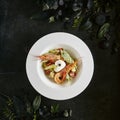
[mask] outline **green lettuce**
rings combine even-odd
[[[74,61],[67,51],[65,50],[61,50],[61,55],[66,62],[69,63],[73,63]]]
[[[46,70],[53,69],[57,67],[55,66],[57,65],[54,64],[50,65],[44,68]]]

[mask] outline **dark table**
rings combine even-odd
[[[120,77],[119,73],[120,58],[120,54],[110,55],[110,49],[103,50],[98,47],[95,42],[90,40],[89,35],[85,32],[79,31],[75,29],[71,29],[65,30],[62,25],[64,23],[58,22],[49,24],[48,21],[42,21],[30,20],[30,16],[38,11],[38,9],[34,3],[34,0],[0,0],[0,58],[0,92],[9,96],[13,96],[13,95],[22,97],[25,93],[32,99],[38,94],[33,88],[29,82],[26,74],[25,67],[26,57],[31,46],[41,37],[49,33],[59,31],[71,33],[81,38],[89,47],[93,55],[94,60],[95,68],[94,74],[91,82],[87,88],[83,93],[72,99],[63,101],[57,101],[48,99],[42,96],[42,104],[48,105],[55,104],[60,104],[61,109],[70,108],[73,110],[73,116],[69,119],[76,120],[117,120],[120,110],[118,109],[119,101],[119,83]]]

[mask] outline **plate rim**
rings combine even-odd
[[[52,32],[54,33],[50,33],[38,39],[32,46],[29,52],[28,53],[26,60],[26,73],[29,81],[33,88],[39,93],[45,97],[49,99],[50,99],[54,100],[52,99],[57,100],[65,100],[70,99],[74,97],[75,97],[83,92],[87,87],[90,83],[92,79],[94,71],[94,62],[92,54],[89,48],[86,44],[86,43],[82,41],[83,40],[78,37],[72,34],[65,32]],[[29,79],[31,79],[29,75],[28,74],[28,67],[27,69],[28,65],[28,61],[29,55],[35,45],[36,44],[40,41],[43,41],[40,39],[44,39],[46,36],[53,35],[54,35],[57,34],[55,35],[60,34],[68,35],[72,36],[80,40],[82,44],[86,45],[85,46],[88,50],[90,54],[92,62],[91,65],[92,63],[92,67],[91,78],[88,79],[90,79],[86,86],[85,87],[82,91],[78,92],[71,96],[57,97],[53,96],[55,97],[51,96],[51,97],[48,95],[46,95],[42,93],[37,89],[35,85],[33,85],[32,81]]]

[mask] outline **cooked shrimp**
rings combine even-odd
[[[60,84],[64,82],[66,77],[66,71],[61,71],[63,72],[56,73],[54,79],[54,81],[58,84]]]
[[[76,65],[78,61],[75,61],[75,62],[67,65],[64,69],[59,72],[55,74],[54,81],[58,84],[60,84],[64,82],[67,74],[71,71],[69,70],[72,70],[75,65]]]
[[[71,70],[74,68],[78,61],[73,62],[75,63],[68,64],[65,68],[68,74],[70,71]]]
[[[42,61],[45,60],[55,60],[53,61],[58,60],[60,59],[60,55],[56,55],[51,53],[48,53],[40,56],[38,56]]]

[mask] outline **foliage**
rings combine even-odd
[[[71,117],[71,115],[65,116],[66,114],[63,112],[65,111],[69,113],[70,109],[69,111],[67,110],[60,111],[59,109],[59,105],[58,104],[56,105],[51,105],[50,107],[44,106],[41,105],[41,96],[39,95],[36,96],[33,101],[29,101],[26,95],[22,101],[19,97],[14,96],[10,97],[0,93],[0,97],[2,97],[4,101],[4,107],[0,108],[0,119],[3,120],[24,120],[22,119],[27,120],[49,120],[57,118]]]
[[[107,42],[103,42],[105,43],[106,43],[110,42],[108,41],[111,37],[110,36],[112,35],[111,30],[113,26],[116,22],[116,18],[119,7],[119,0],[113,0],[115,1],[109,0],[68,0],[36,0],[37,5],[40,7],[40,12],[32,16],[31,19],[42,20],[48,20],[49,23],[51,23],[59,21],[63,22],[63,25],[64,29],[75,28],[82,31],[87,31],[87,33],[92,37],[90,37],[91,39],[101,43],[101,41],[103,41],[103,39],[107,40]],[[103,44],[104,49],[106,45],[107,44]],[[116,44],[116,40],[115,42],[112,44]],[[118,50],[118,47],[117,48]]]
[[[56,113],[59,111],[59,105],[58,104],[56,105],[52,105],[51,108],[51,113],[55,114]]]
[[[34,111],[37,111],[39,109],[41,102],[41,96],[36,96],[33,102],[33,107]]]
[[[15,114],[10,108],[6,107],[3,109],[3,116],[4,114],[5,118],[8,118],[10,120],[15,120],[16,118]]]
[[[108,31],[110,26],[110,24],[108,23],[106,23],[102,25],[99,30],[98,34],[98,38],[103,38]]]

